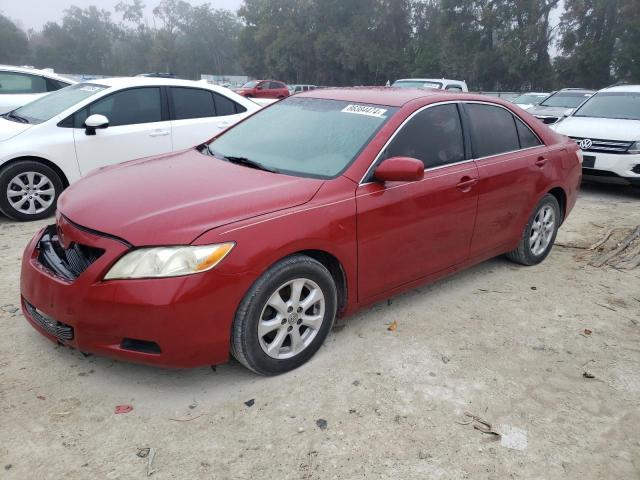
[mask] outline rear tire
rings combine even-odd
[[[329,332],[335,319],[337,304],[337,289],[331,274],[323,264],[307,256],[298,254],[284,259],[272,266],[257,280],[244,297],[237,311],[232,328],[231,351],[234,357],[247,368],[261,375],[275,375],[297,368],[310,359],[321,346]]]
[[[543,261],[549,254],[553,246],[561,220],[561,214],[559,205],[557,200],[552,194],[546,194],[537,205],[527,224],[524,229],[519,245],[515,250],[506,254],[507,258],[517,263],[528,266],[536,265]]]
[[[5,167],[0,173],[0,211],[9,218],[21,221],[29,221],[38,220],[48,217],[55,211],[58,198],[64,187],[63,181],[55,170],[44,164],[34,160],[22,160]]]

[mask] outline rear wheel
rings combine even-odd
[[[294,255],[277,263],[260,277],[245,296],[236,314],[232,330],[231,349],[234,356],[238,361],[254,372],[265,375],[274,375],[297,368],[311,358],[323,343],[335,319],[337,302],[337,290],[330,272],[319,262],[304,255]]]
[[[0,212],[13,219],[22,221],[37,220],[50,216],[55,211],[57,199],[63,189],[63,183],[59,175],[50,167],[34,160],[24,160],[12,164],[0,171]]]
[[[507,257],[514,262],[529,266],[537,264],[543,261],[551,250],[554,243],[561,220],[560,208],[557,200],[552,194],[546,194],[537,205],[524,230],[522,237],[518,246],[514,251],[508,253]]]

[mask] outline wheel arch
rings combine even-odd
[[[546,193],[553,195],[557,200],[560,207],[561,219],[561,224],[566,217],[567,197],[566,193],[562,187],[555,187],[550,190]]]
[[[347,305],[347,300],[348,296],[347,289],[347,280],[345,271],[342,264],[339,259],[329,252],[322,250],[311,249],[309,250],[303,250],[290,254],[293,255],[300,254],[308,256],[316,260],[327,268],[335,282],[338,295],[338,303],[337,310],[338,314],[344,311]]]
[[[0,166],[0,170],[3,170],[8,167],[21,161],[33,161],[41,163],[45,165],[55,171],[59,176],[63,184],[63,187],[66,188],[69,186],[69,181],[63,170],[59,166],[53,162],[44,158],[36,156],[22,156],[11,159],[5,162]]]

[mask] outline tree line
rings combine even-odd
[[[547,90],[567,86],[600,88],[621,81],[640,83],[640,0],[522,0],[246,0],[237,12],[214,8],[208,3],[196,7],[183,0],[161,0],[146,19],[143,0],[129,0],[119,3],[113,12],[93,6],[87,8],[69,7],[60,22],[47,22],[40,31],[25,31],[8,18],[0,14],[0,63],[31,64],[69,73],[127,75],[150,71],[170,71],[187,78],[198,78],[201,73],[275,78],[292,83],[309,83],[321,85],[381,85],[405,76],[442,77],[465,79],[471,88],[481,90]],[[559,24],[551,22],[553,11],[562,8]]]

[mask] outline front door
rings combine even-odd
[[[161,88],[157,87],[143,87],[119,91],[98,100],[75,114],[74,123],[74,139],[79,167],[82,175],[86,175],[90,171],[97,168],[138,158],[172,152],[171,125],[169,120],[163,120]],[[104,129],[97,129],[95,135],[87,135],[83,124],[87,117],[94,114],[101,114],[108,118],[109,126]]]
[[[358,276],[359,300],[364,301],[392,289],[463,262],[467,259],[476,216],[477,200],[476,184],[478,175],[475,163],[467,158],[458,108],[455,103],[426,107],[404,124],[382,154],[382,159],[398,156],[405,156],[420,159],[425,165],[425,178],[416,182],[376,182],[372,175],[356,191],[358,236]]]

